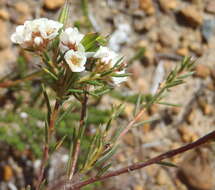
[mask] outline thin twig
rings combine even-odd
[[[79,138],[76,143],[75,150],[74,148],[74,153],[72,157],[72,161],[71,168],[69,176],[69,180],[72,180],[73,175],[74,175],[78,159],[79,151],[80,153],[80,145],[81,143]],[[83,126],[84,126],[85,122],[86,113],[87,109],[87,105],[88,97],[86,91],[84,94],[84,98],[82,103],[81,114],[80,120],[79,123],[79,131],[81,131]]]
[[[163,160],[174,156],[187,151],[203,144],[211,140],[215,139],[215,131],[212,131],[212,132],[208,134],[194,142],[181,147],[176,149],[171,150],[158,156],[148,160],[149,161],[144,162],[136,163],[118,170],[111,172],[108,173],[108,174],[98,177],[93,177],[85,181],[79,183],[73,186],[70,190],[74,190],[74,189],[82,187],[95,182],[97,181],[101,181],[105,179],[123,174],[135,170],[143,168],[150,165],[158,163]]]
[[[56,100],[54,108],[50,117],[49,129],[50,133],[50,134],[54,131],[54,127],[55,123],[58,113],[60,105],[60,102],[57,100]]]
[[[126,128],[123,130],[119,136],[119,140],[120,139],[131,129],[133,125],[141,119],[145,111],[144,107],[135,117],[134,119],[130,121]]]
[[[128,173],[135,170],[143,168],[150,165],[158,163],[165,159],[170,158],[177,155],[185,152],[192,149],[197,147],[211,140],[215,139],[215,131],[212,131],[212,132],[200,138],[192,143],[186,145],[166,152],[160,155],[150,159],[148,161],[144,162],[136,163],[131,165],[112,172],[107,173],[106,175],[100,176],[96,176],[89,179],[75,184],[71,184],[69,190],[75,190],[82,187],[95,182],[104,180],[111,177],[118,176],[125,173]],[[67,184],[68,187],[69,185],[65,179],[64,181],[60,181],[56,184],[48,189],[49,190],[53,190],[58,189],[66,184]]]
[[[39,190],[41,185],[43,181],[45,170],[46,165],[49,158],[49,145],[47,144],[45,144],[43,151],[43,158],[40,168],[38,180],[36,186],[36,190]]]
[[[50,119],[48,133],[48,139],[46,143],[45,144],[43,151],[43,158],[40,168],[39,175],[36,187],[36,190],[39,190],[44,178],[44,174],[47,162],[48,162],[49,156],[49,142],[51,138],[54,128],[54,126],[57,116],[60,105],[60,102],[57,100],[56,100],[54,108],[51,114]]]
[[[22,82],[29,81],[34,79],[43,73],[41,71],[37,71],[39,72],[36,72],[27,76],[22,79],[18,79],[13,81],[12,80],[8,80],[6,81],[0,82],[0,88],[6,88],[17,85]]]
[[[79,153],[80,151],[80,140],[78,140],[75,148],[72,162],[71,169],[69,176],[69,180],[71,181],[75,172],[77,162]]]

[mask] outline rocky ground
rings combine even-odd
[[[163,106],[154,106],[144,115],[144,119],[154,118],[155,122],[133,129],[124,139],[122,148],[115,158],[116,168],[127,165],[136,161],[142,161],[168,150],[193,141],[214,129],[215,123],[215,28],[215,0],[89,0],[89,18],[92,25],[92,30],[99,32],[104,35],[110,35],[109,47],[119,52],[128,60],[142,47],[146,48],[144,57],[133,62],[129,69],[132,75],[122,89],[123,92],[136,93],[153,93],[159,83],[182,57],[188,55],[196,59],[196,73],[188,82],[172,91],[166,99],[171,102],[184,105],[178,108],[171,108]],[[199,190],[211,190],[215,188],[214,179],[215,169],[214,146],[206,145],[200,149],[175,157],[169,161],[176,164],[179,168],[169,168],[162,166],[151,166],[143,170],[123,175],[105,182],[106,189],[122,190],[158,190],[169,189],[186,190],[190,189]],[[10,34],[15,30],[15,26],[22,23],[27,19],[44,16],[51,18],[56,18],[57,13],[65,0],[23,0],[0,0],[0,7],[0,76],[2,77],[16,69],[16,61],[19,51],[9,40]],[[84,20],[80,1],[71,0],[71,22]],[[6,181],[10,184],[9,189],[15,190],[13,183],[14,177],[9,165],[4,167],[2,181]],[[102,101],[102,105],[107,107],[112,103],[119,101],[105,96]],[[134,105],[128,104],[126,110],[127,118],[120,122],[126,123],[131,118],[131,111]]]

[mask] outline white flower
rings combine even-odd
[[[122,76],[124,77],[112,77],[112,81],[115,82],[113,83],[117,85],[123,82],[127,81],[128,77]],[[125,74],[125,70],[120,71],[117,72],[115,73],[120,75],[121,74]]]
[[[84,36],[84,35],[79,32],[77,28],[70,28],[72,27],[66,29],[66,30],[61,33],[60,38],[60,48],[61,52],[64,52],[68,50],[80,51],[84,51],[84,48],[82,44],[80,43]]]
[[[16,28],[16,32],[12,34],[11,39],[12,42],[15,43],[19,44],[24,47],[44,47],[48,44],[50,40],[54,39],[58,34],[59,30],[62,28],[63,24],[60,23],[46,18],[39,18],[41,19],[36,19],[31,21],[27,21],[23,24],[25,25],[21,25]]]
[[[42,23],[39,28],[41,35],[43,39],[47,39],[51,40],[55,38],[58,34],[58,32],[63,26],[63,24],[55,21],[46,19],[46,20],[43,21],[43,25]]]
[[[95,53],[93,57],[99,59],[100,59],[101,62],[107,65],[109,69],[115,66],[115,64],[119,61],[121,57],[118,54],[106,47],[102,47],[102,45],[96,53]],[[123,76],[121,77],[111,77],[112,80],[114,84],[118,85],[119,84],[126,81],[127,79],[128,78]],[[115,72],[115,74],[125,74],[125,69],[118,71]]]
[[[87,59],[85,53],[80,51],[79,51],[70,50],[66,52],[65,56],[64,56],[66,61],[70,68],[73,72],[81,72],[85,70],[85,64]]]
[[[27,31],[25,27],[23,26],[25,25],[20,25],[16,27],[16,32],[11,35],[11,40],[13,43],[22,44],[25,42],[30,41],[31,39],[31,33]]]
[[[110,68],[114,66],[120,58],[120,56],[113,51],[106,47],[101,46],[96,53],[95,53],[93,57],[96,58],[97,58],[101,59],[101,63],[102,62],[106,64],[110,64],[109,65]]]

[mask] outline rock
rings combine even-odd
[[[146,50],[142,59],[141,60],[141,61],[144,66],[148,66],[154,64],[155,58],[154,52],[151,50],[150,49],[146,49]]]
[[[121,162],[121,163],[126,161],[127,160],[123,153],[118,153],[120,154],[116,154],[116,157],[117,161]]]
[[[192,124],[195,117],[196,117],[196,113],[195,109],[192,109],[186,116],[186,122],[190,124]]]
[[[215,20],[213,19],[207,19],[205,20],[204,20],[201,30],[203,38],[208,42],[214,34],[215,32]]]
[[[196,54],[196,55],[201,56],[204,52],[202,48],[202,44],[197,42],[192,42],[194,43],[189,44],[189,49]]]
[[[62,5],[63,7],[63,5],[65,1],[66,0],[45,0],[44,3],[45,8],[49,9],[50,10],[54,10],[60,8]]]
[[[196,71],[195,75],[196,77],[205,78],[209,76],[210,76],[210,68],[208,66],[201,64],[197,65],[195,68],[195,73]]]
[[[17,2],[14,6],[17,12],[23,14],[24,15],[28,15],[30,11],[30,8],[28,4],[22,1],[18,1],[20,2]]]
[[[6,0],[0,0],[0,6],[4,6],[6,2]]]
[[[159,0],[159,4],[162,10],[166,12],[170,11],[168,10],[172,10],[176,9],[177,5],[178,5],[178,1],[176,0],[170,0],[172,1],[166,0]]]
[[[187,155],[184,159],[184,160],[180,165],[180,167],[178,175],[179,179],[189,188],[187,189],[198,190],[210,190],[214,189],[214,184],[215,186],[214,179],[214,175],[212,163],[209,159],[212,155],[209,155],[208,151],[199,150],[197,151],[193,151]]]
[[[163,169],[159,170],[159,171],[156,178],[156,182],[160,185],[165,185],[170,183],[170,179],[168,175],[165,170],[161,170]]]
[[[109,39],[109,41],[108,45],[110,48],[111,49],[115,51],[119,51],[122,45],[123,45],[129,42],[131,32],[132,32],[131,26],[127,23],[124,22],[123,24],[122,22],[117,24],[116,25],[117,29],[113,32]]]
[[[155,13],[155,10],[152,0],[139,0],[140,8],[141,9],[146,13],[146,14],[151,15]]]
[[[201,25],[203,21],[202,13],[195,7],[195,6],[192,5],[188,6],[180,10],[180,12],[179,12],[182,17],[184,18],[187,23],[185,23],[189,26],[196,27]]]
[[[211,91],[215,91],[215,82],[214,81],[210,81],[207,85],[207,89]]]
[[[208,104],[206,99],[202,97],[199,97],[198,99],[198,103],[201,109],[205,116],[206,115],[212,115],[214,113],[214,109],[212,105]]]
[[[22,1],[20,1],[16,3],[15,2],[14,7],[16,11],[13,11],[11,14],[11,19],[13,23],[14,21],[14,23],[19,25],[24,23],[27,20],[32,18],[31,13],[31,9],[27,3]]]
[[[215,1],[211,0],[209,0],[206,4],[205,11],[206,9],[206,12],[210,13],[215,14]]]
[[[12,180],[11,179],[13,176],[13,172],[12,168],[8,165],[5,165],[3,168],[4,172],[3,176],[4,175],[3,177],[5,182],[6,181]]]
[[[10,17],[10,16],[7,10],[3,8],[1,8],[0,11],[0,18],[4,20],[8,20]]]
[[[134,190],[144,190],[144,189],[142,185],[135,185],[134,188]]]
[[[157,21],[155,17],[153,16],[148,17],[143,19],[135,19],[134,22],[134,27],[137,32],[142,32],[149,31],[152,27],[156,25]]]
[[[163,46],[168,47],[174,48],[174,47],[178,45],[179,39],[179,34],[174,30],[168,27],[164,27],[166,28],[162,28],[159,33],[158,36],[159,36],[159,40]]]
[[[0,52],[0,58],[1,56],[0,63],[0,77],[4,77],[6,75],[10,72],[12,67],[12,63],[16,60],[16,56],[13,49],[9,48],[8,48],[6,49],[5,49],[1,51]]]
[[[194,141],[198,139],[198,135],[197,134],[193,132],[192,128],[191,128],[187,125],[183,125],[179,128],[179,132],[180,134],[182,139],[185,143],[189,143]]]
[[[189,53],[189,52],[188,48],[184,47],[177,49],[176,53],[179,55],[183,56],[187,56]]]
[[[8,28],[6,23],[4,21],[0,20],[0,26],[1,30],[0,37],[0,49],[4,49],[8,47],[10,43],[9,38],[8,32]]]

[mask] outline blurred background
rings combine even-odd
[[[130,64],[128,70],[132,75],[124,85],[100,99],[90,103],[88,123],[92,130],[101,123],[105,123],[110,115],[111,105],[123,102],[127,107],[118,120],[114,122],[115,126],[125,126],[132,117],[133,109],[140,93],[143,98],[155,92],[159,84],[170,70],[185,56],[191,56],[196,60],[195,75],[189,79],[186,84],[176,87],[165,99],[169,102],[182,105],[178,107],[170,107],[162,105],[155,105],[145,113],[143,119],[152,121],[150,123],[134,128],[124,138],[121,147],[113,160],[115,169],[139,161],[143,161],[163,152],[193,141],[214,129],[215,123],[215,0],[70,0],[71,10],[68,25],[78,27],[82,33],[93,32],[98,32],[109,38],[109,47],[124,56],[126,61]],[[22,189],[29,184],[33,185],[40,161],[45,113],[45,108],[41,93],[39,81],[35,80],[9,88],[0,88],[0,190],[17,190]],[[215,189],[214,175],[215,171],[215,148],[214,143],[204,145],[200,148],[168,160],[178,167],[169,167],[154,165],[144,169],[107,180],[102,183],[86,187],[85,189],[140,190],[211,190]],[[25,52],[11,43],[10,36],[15,30],[16,26],[22,24],[27,20],[42,17],[57,19],[60,8],[64,5],[64,0],[0,0],[0,81],[20,79],[31,71],[36,69],[35,64],[40,61],[30,53]],[[53,180],[64,173],[65,162],[68,158],[69,137],[64,146],[52,156],[51,162],[47,174],[49,181]],[[77,110],[73,110],[59,126],[55,135],[59,138],[71,132],[72,125],[75,125],[79,118]]]

